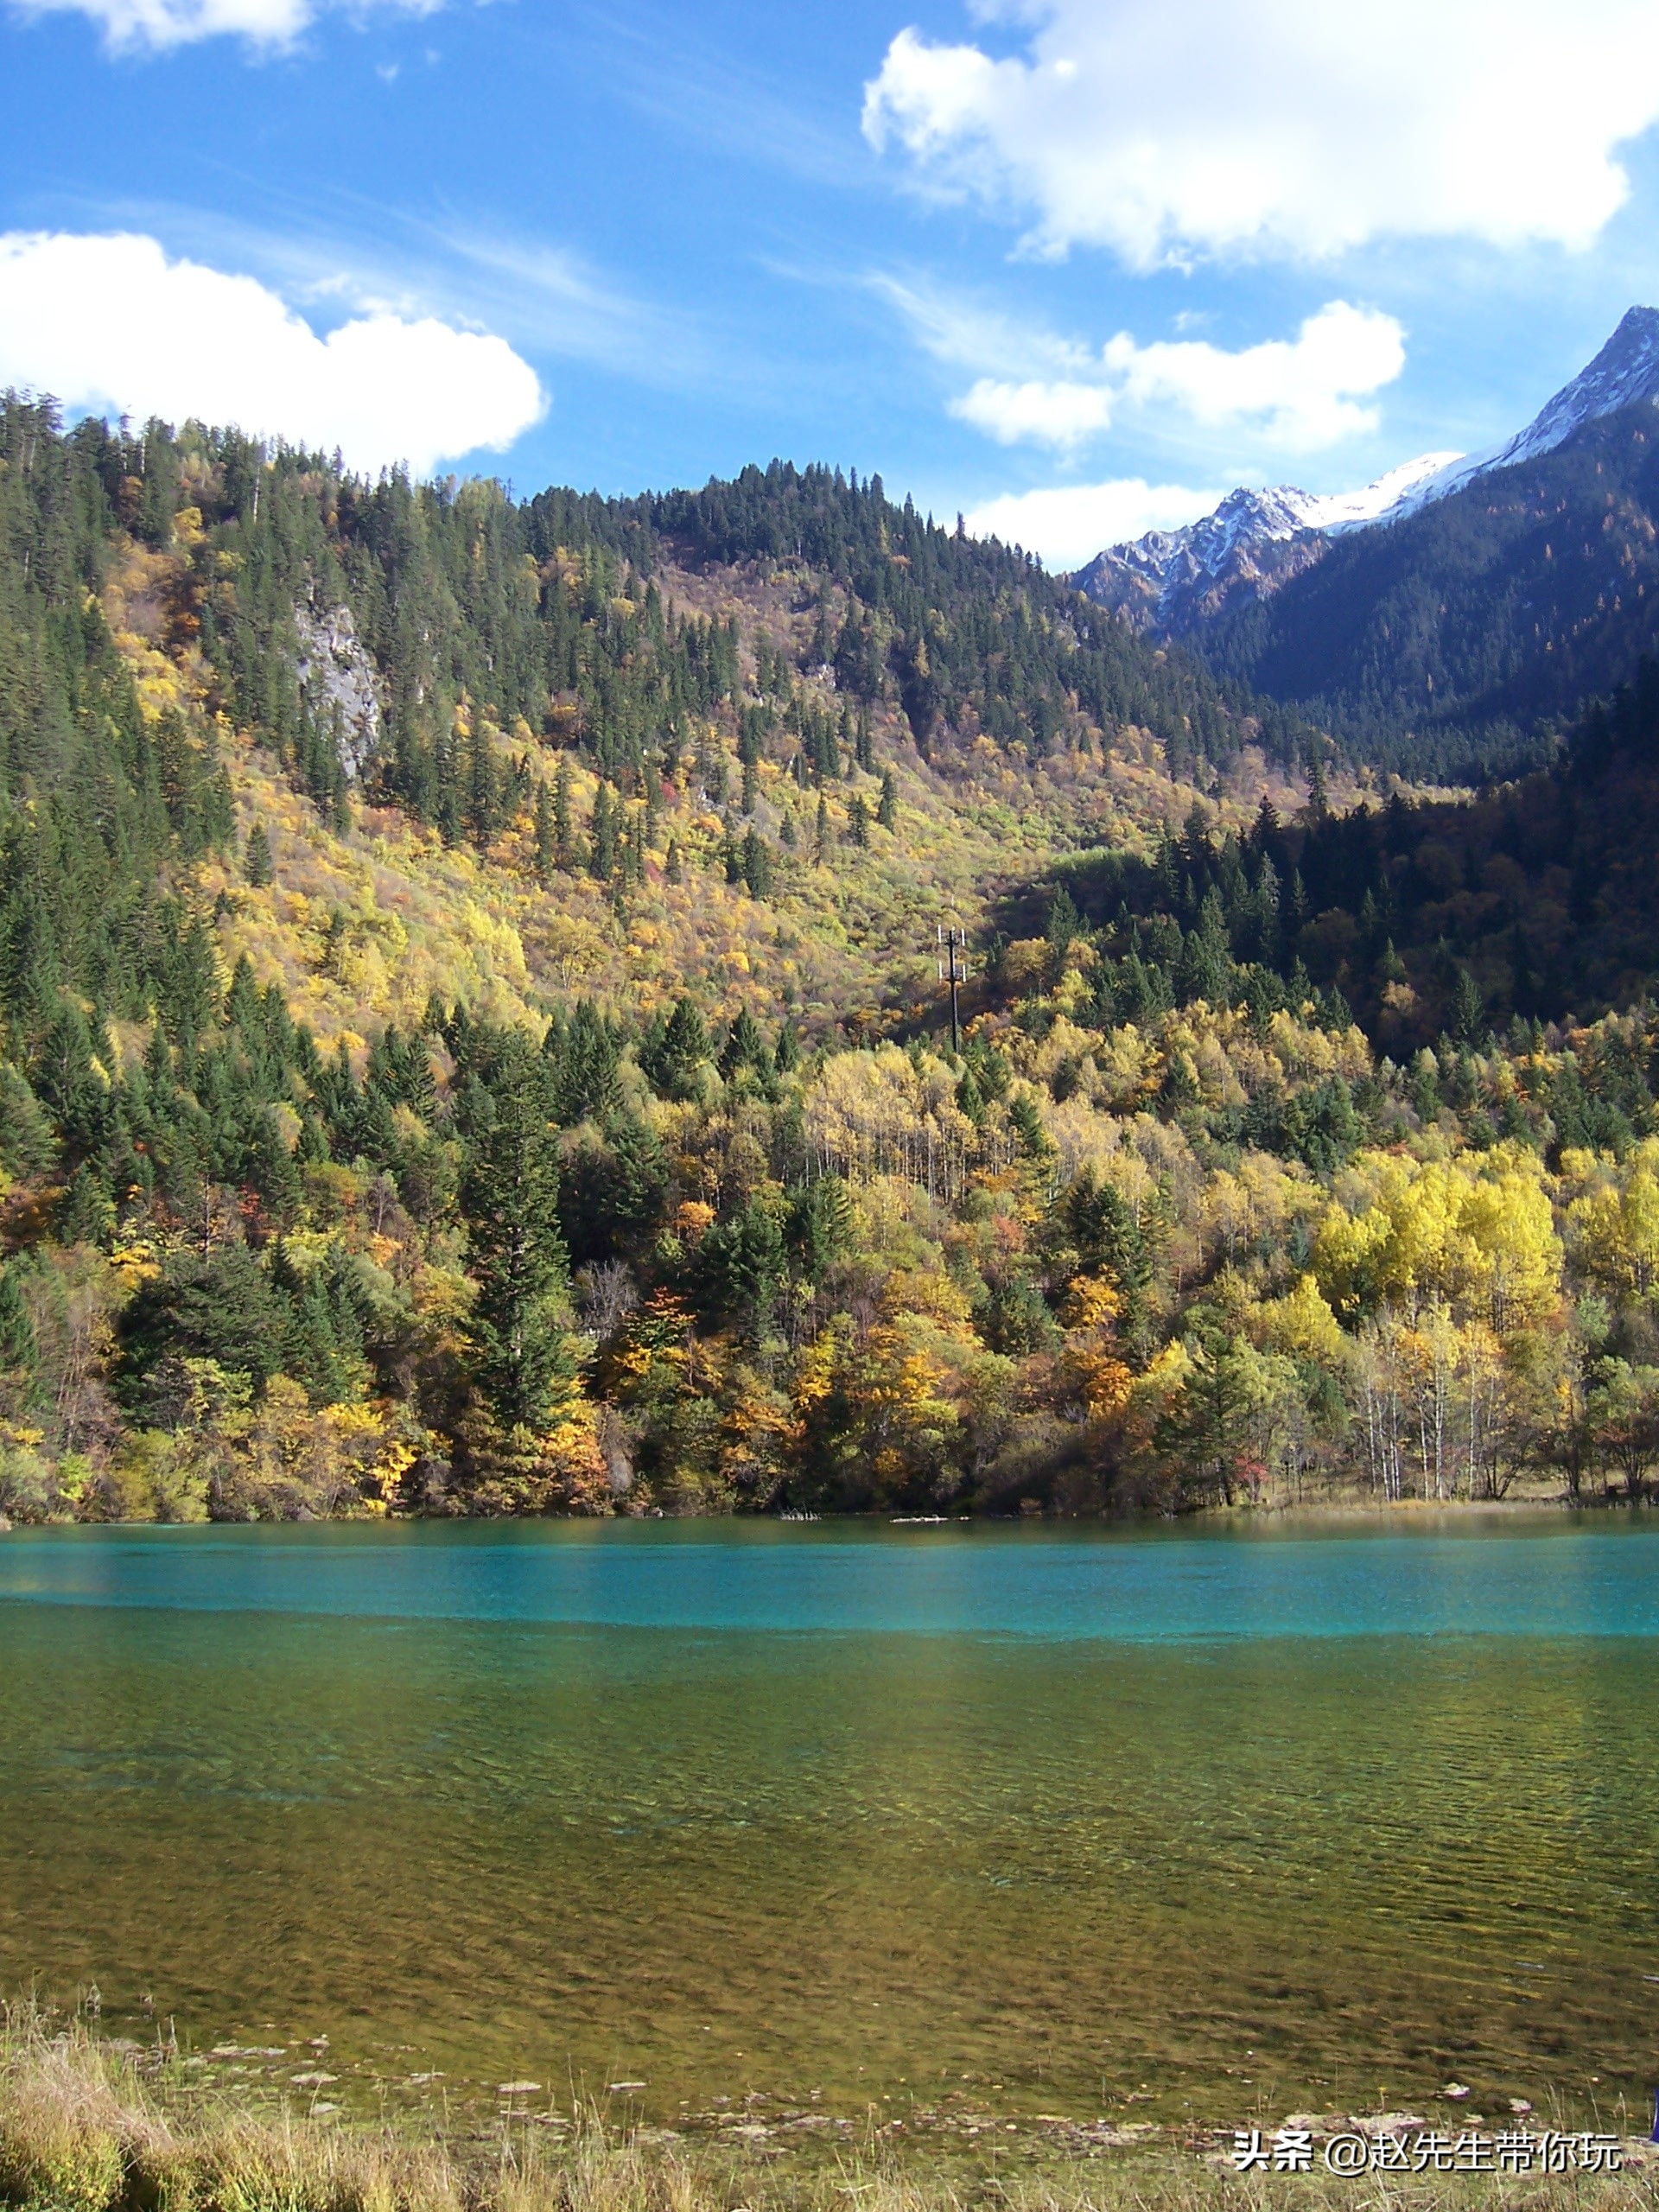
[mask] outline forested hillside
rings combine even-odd
[[[1647,661],[1635,680],[1569,728],[1555,766],[1467,800],[1390,799],[1333,812],[1320,797],[1288,823],[1265,804],[1247,831],[1217,835],[1198,810],[1181,836],[1167,826],[1149,853],[1101,852],[1065,861],[1056,875],[1083,912],[1103,923],[1114,989],[1131,1013],[1163,977],[1175,998],[1230,998],[1267,986],[1257,968],[1294,993],[1320,992],[1349,1008],[1378,1046],[1403,1056],[1448,1033],[1471,1035],[1491,1025],[1597,1015],[1642,1001],[1659,971],[1659,668]]]
[[[868,483],[779,467],[698,493],[628,502],[349,480],[325,461],[195,429],[130,438],[11,401],[0,421],[0,1507],[14,1517],[582,1510],[1171,1509],[1353,1481],[1392,1494],[1499,1493],[1522,1478],[1641,1487],[1659,1425],[1649,1013],[1491,1038],[1476,984],[1415,1058],[1377,1061],[1330,979],[1308,973],[1337,855],[1317,734],[1140,643],[1017,556],[932,525]],[[942,920],[976,940],[961,1051],[951,1050],[932,945]],[[1098,913],[1088,855],[1107,841],[1126,858]]]
[[[1196,640],[1216,669],[1327,722],[1361,757],[1420,780],[1471,781],[1546,760],[1556,734],[1592,700],[1630,679],[1659,637],[1659,417],[1646,402],[1587,423],[1551,453],[1485,475],[1404,520],[1336,538],[1320,559],[1271,596],[1227,609]]]

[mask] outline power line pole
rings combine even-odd
[[[942,955],[939,963],[939,978],[950,983],[951,1039],[953,1056],[960,1053],[959,986],[967,977],[965,960],[967,941],[965,931],[953,926],[938,925],[938,941]]]

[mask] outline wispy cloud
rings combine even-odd
[[[264,221],[251,224],[201,208],[137,199],[100,207],[85,226],[142,229],[216,265],[245,270],[302,306],[441,316],[459,325],[496,330],[541,359],[594,365],[653,387],[717,386],[724,373],[718,350],[696,317],[634,296],[581,254],[559,244],[524,238],[464,213],[420,217],[355,194],[335,193],[321,203],[296,195],[285,199],[264,194]]]
[[[728,43],[715,51],[705,39],[687,38],[685,11],[650,6],[638,0],[626,14],[582,5],[570,7],[561,32],[562,41],[576,40],[595,81],[651,124],[721,157],[775,170],[807,184],[844,189],[887,190],[857,124],[856,98],[815,104]]]
[[[914,338],[932,358],[949,366],[1014,378],[1088,374],[1093,365],[1092,351],[1081,342],[1052,332],[1030,319],[1020,319],[983,302],[944,288],[925,276],[877,272],[864,279],[868,289],[896,309]]]

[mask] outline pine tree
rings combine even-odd
[[[267,887],[273,881],[274,866],[270,838],[263,823],[256,822],[249,833],[245,850],[244,872],[248,884],[257,888]]]
[[[742,1007],[732,1024],[718,1062],[721,1074],[728,1078],[739,1069],[746,1066],[762,1072],[770,1067],[772,1059],[760,1029],[747,1007]]]
[[[552,830],[556,866],[562,869],[569,868],[571,858],[571,823],[569,771],[567,760],[561,754],[555,774],[552,811]]]
[[[557,849],[552,806],[546,782],[538,782],[536,788],[534,828],[535,865],[537,880],[543,887],[550,887],[557,865]]]
[[[467,759],[467,823],[473,842],[482,852],[494,839],[499,826],[499,793],[498,772],[493,747],[481,715],[474,714]]]
[[[821,861],[826,857],[830,840],[830,826],[827,799],[820,793],[817,815],[815,840],[817,858]]]
[[[1466,966],[1459,969],[1453,1003],[1453,1034],[1465,1045],[1472,1044],[1480,1033],[1484,1020],[1484,1001],[1478,986]]]
[[[680,998],[665,1020],[659,1016],[648,1028],[639,1049],[639,1065],[660,1096],[682,1099],[695,1094],[698,1072],[710,1055],[706,1027],[694,1003],[688,997]]]
[[[7,1402],[11,1412],[20,1410],[34,1382],[38,1361],[38,1346],[33,1320],[21,1287],[16,1266],[0,1267],[0,1402]]]
[[[467,1326],[477,1375],[494,1414],[504,1427],[541,1428],[549,1418],[556,1382],[568,1372],[554,1309],[566,1267],[558,1217],[558,1141],[548,1115],[542,1073],[525,1039],[510,1035],[483,1101],[481,1123],[470,1135],[460,1206],[467,1226],[469,1264],[478,1291]]]
[[[772,886],[771,855],[766,842],[752,827],[746,833],[741,849],[741,874],[752,898],[759,900],[769,897]]]
[[[616,860],[616,823],[607,786],[602,780],[597,789],[590,823],[590,872],[598,880],[608,882],[614,870]]]
[[[1307,811],[1317,821],[1322,821],[1328,816],[1329,809],[1325,765],[1322,756],[1315,754],[1310,767]]]
[[[894,830],[896,823],[896,791],[891,769],[884,769],[882,776],[880,798],[876,813],[876,820],[880,826],[889,830]]]

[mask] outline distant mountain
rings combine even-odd
[[[1357,531],[1330,544],[1325,557],[1273,596],[1226,610],[1197,642],[1215,669],[1325,722],[1363,756],[1413,776],[1461,781],[1510,772],[1548,758],[1558,731],[1591,701],[1633,679],[1643,659],[1659,652],[1659,421],[1646,398],[1575,429],[1551,451],[1485,473],[1388,528]]]
[[[1337,537],[1397,524],[1489,474],[1551,453],[1586,424],[1659,395],[1659,310],[1634,306],[1590,365],[1552,397],[1527,427],[1500,446],[1476,456],[1434,452],[1406,462],[1362,490],[1347,494],[1313,495],[1292,486],[1235,489],[1210,516],[1174,532],[1154,531],[1107,549],[1075,575],[1072,581],[1093,600],[1120,613],[1137,631],[1163,639],[1198,639],[1221,614],[1272,594],[1320,562]]]
[[[1434,453],[1405,464],[1357,493],[1317,496],[1288,486],[1263,490],[1237,487],[1211,515],[1173,532],[1155,531],[1102,552],[1071,579],[1089,597],[1123,615],[1135,631],[1165,639],[1192,635],[1237,599],[1268,595],[1322,557],[1329,536],[1360,526],[1396,509],[1416,486],[1438,476],[1462,456]]]
[[[1632,308],[1598,356],[1514,438],[1474,458],[1427,456],[1346,499],[1319,500],[1297,492],[1235,493],[1215,514],[1182,531],[1109,550],[1075,579],[1094,599],[1116,608],[1142,633],[1194,647],[1220,675],[1325,723],[1364,758],[1415,776],[1462,780],[1532,765],[1547,756],[1556,730],[1592,698],[1630,679],[1659,641],[1659,310]]]

